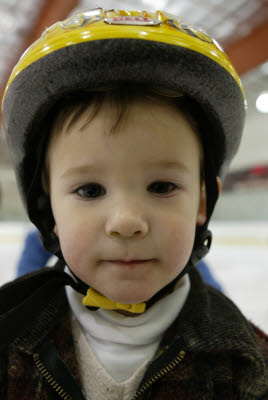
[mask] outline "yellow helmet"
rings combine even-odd
[[[119,10],[120,11],[110,10],[106,11],[101,8],[97,8],[92,10],[81,12],[63,22],[59,22],[46,29],[38,40],[27,49],[14,69],[9,79],[6,90],[17,75],[26,67],[45,56],[63,48],[83,43],[106,39],[136,39],[159,42],[182,47],[187,48],[200,53],[213,60],[227,70],[237,82],[243,92],[240,80],[236,72],[229,59],[219,44],[205,32],[197,29],[185,23],[179,18],[173,15],[158,11],[156,13]]]
[[[2,104],[4,126],[22,197],[31,219],[43,233],[48,231],[47,222],[48,207],[43,200],[44,194],[37,171],[40,166],[40,156],[35,149],[40,148],[40,143],[45,145],[47,133],[46,124],[47,115],[56,102],[71,92],[82,90],[103,90],[129,83],[140,85],[167,96],[175,96],[182,93],[198,103],[213,129],[213,135],[221,137],[224,143],[222,151],[224,155],[223,162],[220,166],[220,174],[224,172],[237,150],[241,139],[245,116],[245,98],[239,77],[226,54],[216,41],[206,33],[189,25],[176,16],[160,11],[154,13],[145,11],[105,10],[97,8],[92,10],[83,11],[64,21],[56,23],[46,30],[39,39],[28,48],[15,67],[8,81]]]

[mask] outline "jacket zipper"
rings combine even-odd
[[[135,395],[132,400],[138,400],[140,396],[144,394],[146,390],[147,390],[159,379],[175,368],[183,359],[184,358],[186,353],[182,350],[176,358],[166,366],[159,371],[152,377],[145,382],[140,388]]]
[[[136,393],[132,400],[137,400],[142,395],[159,379],[175,368],[183,359],[186,353],[182,350],[176,358],[166,366],[159,371],[152,377],[146,381]],[[64,400],[72,400],[72,397],[66,393],[62,387],[57,383],[53,377],[45,367],[40,358],[38,353],[35,353],[33,357],[36,364],[38,368],[47,381],[50,385]]]
[[[41,373],[49,384],[60,396],[62,398],[65,400],[72,400],[72,397],[65,392],[63,388],[59,385],[50,373],[45,367],[40,358],[38,353],[35,353],[33,357],[36,364]]]

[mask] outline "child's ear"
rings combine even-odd
[[[201,226],[205,223],[206,219],[206,190],[205,181],[203,180],[201,188],[200,199],[198,212],[197,217],[197,225]]]
[[[53,231],[57,237],[59,236],[58,233],[58,229],[56,223],[53,229]]]
[[[217,178],[217,182],[218,188],[219,197],[220,196],[222,188],[222,185],[221,180],[218,176]]]
[[[202,183],[200,199],[199,208],[197,216],[197,225],[202,225],[205,223],[207,215],[206,214],[206,190],[205,181],[202,182]],[[221,187],[222,187],[220,178],[218,177],[217,176],[217,181],[219,196],[221,192]]]

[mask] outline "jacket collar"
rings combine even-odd
[[[191,289],[183,309],[174,323],[168,330],[162,341],[162,347],[171,342],[171,337],[175,338],[184,342],[185,350],[196,353],[221,353],[223,352],[232,354],[236,357],[241,357],[254,364],[254,367],[259,373],[263,373],[265,366],[264,358],[256,341],[252,325],[248,321],[233,302],[228,298],[217,290],[205,284],[202,279],[199,273],[195,268],[190,271]]]
[[[56,296],[51,296],[51,300],[43,310],[40,310],[40,313],[38,317],[27,330],[23,336],[19,336],[14,342],[14,345],[18,347],[22,351],[28,354],[33,354],[38,346],[40,345],[46,337],[48,335],[55,329],[64,331],[67,327],[69,333],[71,331],[68,312],[69,308],[65,292],[65,288],[63,287],[54,295]],[[64,327],[62,328],[59,322],[63,318],[64,322],[66,319],[67,316],[67,320],[64,324]]]

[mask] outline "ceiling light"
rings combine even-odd
[[[268,92],[264,92],[260,94],[256,101],[256,107],[258,111],[264,113],[268,113]]]

